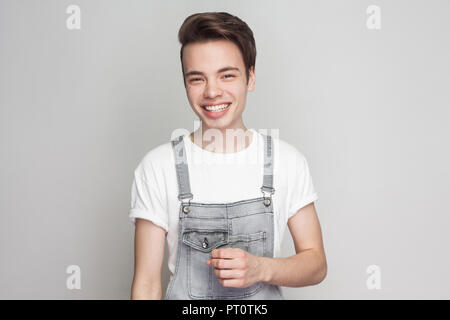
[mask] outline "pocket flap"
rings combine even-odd
[[[228,232],[226,231],[194,230],[184,231],[183,238],[183,242],[187,245],[197,250],[204,252],[210,252],[214,249],[220,246],[228,243]]]

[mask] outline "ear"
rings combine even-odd
[[[250,91],[250,92],[254,90],[256,78],[255,77],[255,71],[254,66],[250,66],[252,67],[249,70],[249,78],[247,86],[248,87],[248,91]]]

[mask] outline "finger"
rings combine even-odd
[[[222,286],[226,287],[230,287],[243,288],[244,286],[244,280],[242,279],[219,279],[219,281],[222,285]]]
[[[210,259],[210,265],[216,268],[221,269],[241,269],[243,266],[242,260],[241,262],[240,259]]]
[[[230,279],[243,278],[244,274],[243,270],[235,269],[220,269],[214,268],[214,274],[220,279]]]
[[[221,249],[216,249],[212,250],[211,255],[212,258],[233,259],[234,258],[244,257],[245,253],[245,251],[239,248],[223,248]]]

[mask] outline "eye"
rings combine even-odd
[[[232,78],[236,76],[233,75],[231,74],[228,74],[224,75],[225,78],[230,77]]]

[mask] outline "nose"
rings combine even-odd
[[[204,93],[206,99],[207,98],[212,99],[216,97],[217,96],[222,94],[222,90],[217,82],[213,81],[208,81],[208,83],[206,85]]]

